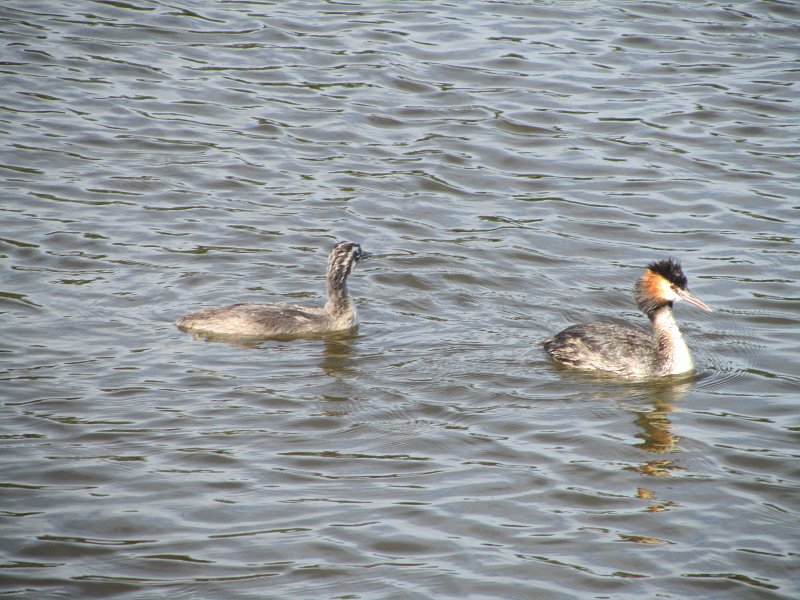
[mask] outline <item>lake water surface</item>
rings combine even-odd
[[[9,598],[218,598],[787,599],[800,597],[800,472],[798,465],[800,374],[798,50],[800,7],[777,0],[736,2],[304,1],[7,1],[1,7],[0,155],[0,593]],[[539,342],[572,322],[599,320],[647,325],[629,294],[644,265],[671,255],[682,261],[693,292],[715,309],[709,314],[681,304],[675,310],[699,366],[695,377],[667,382],[629,382],[571,372],[548,361]],[[174,318],[192,309],[241,301],[323,303],[327,250],[341,239],[358,241],[376,257],[359,265],[349,284],[363,322],[356,333],[319,339],[218,344],[196,339],[175,329]]]

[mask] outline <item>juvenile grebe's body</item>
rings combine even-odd
[[[600,371],[633,378],[658,377],[686,373],[694,369],[694,365],[688,347],[675,321],[672,311],[673,301],[682,300],[708,311],[712,310],[688,291],[686,278],[679,263],[671,258],[650,264],[633,289],[637,306],[651,319],[652,333],[641,329],[612,324],[592,323],[572,325],[544,342],[544,348],[556,361],[581,370]]]
[[[324,307],[309,307],[285,304],[234,304],[229,306],[202,310],[182,316],[175,323],[183,331],[215,336],[268,337],[295,336],[320,334],[351,329],[358,324],[357,312],[348,294],[347,279],[357,263],[372,255],[362,250],[359,244],[350,242],[340,242],[333,247],[328,258],[327,283],[328,300]]]

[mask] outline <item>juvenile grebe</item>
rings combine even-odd
[[[544,348],[554,359],[566,365],[585,370],[597,370],[634,378],[658,377],[684,373],[692,370],[694,366],[689,350],[673,317],[672,306],[674,301],[684,300],[708,312],[712,309],[688,292],[686,277],[679,263],[671,258],[650,264],[634,288],[634,297],[639,309],[647,315],[652,325],[652,334],[640,329],[612,324],[592,323],[572,325],[544,342]]]
[[[188,314],[179,318],[175,324],[182,330],[196,333],[227,336],[270,337],[325,333],[345,330],[355,327],[358,322],[356,310],[348,295],[347,278],[359,261],[369,258],[371,254],[363,251],[358,243],[340,242],[333,246],[328,259],[327,282],[328,302],[321,308],[282,304],[235,304],[220,308],[212,308]]]

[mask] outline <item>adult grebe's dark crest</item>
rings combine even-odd
[[[544,348],[554,359],[566,365],[585,370],[596,370],[634,378],[657,377],[685,373],[695,368],[691,355],[672,313],[673,302],[683,300],[706,311],[712,311],[708,306],[689,292],[687,286],[687,279],[678,261],[670,258],[650,264],[634,288],[634,297],[639,309],[647,315],[652,325],[652,333],[635,328],[613,324],[593,323],[572,325],[544,342]]]
[[[179,318],[175,324],[182,330],[202,334],[250,337],[272,337],[326,333],[354,328],[358,322],[356,309],[348,295],[347,278],[359,261],[369,258],[371,254],[363,251],[358,243],[339,242],[331,250],[328,261],[327,280],[328,301],[322,308],[283,304],[236,304],[220,308],[212,308],[188,314]]]

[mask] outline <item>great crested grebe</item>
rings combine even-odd
[[[687,280],[678,261],[670,258],[650,264],[634,288],[634,297],[639,309],[647,315],[652,325],[652,333],[636,328],[612,324],[596,323],[578,324],[569,327],[543,342],[545,350],[557,361],[577,369],[602,371],[626,377],[638,378],[659,377],[689,372],[695,367],[689,350],[673,316],[672,309],[674,301],[683,300],[706,311],[712,311],[708,306],[688,291]]]
[[[371,254],[363,251],[358,243],[340,242],[333,246],[328,259],[327,282],[328,301],[322,308],[283,304],[235,304],[220,308],[205,309],[182,316],[175,323],[182,330],[195,333],[226,336],[271,337],[316,334],[347,330],[356,326],[358,322],[356,309],[348,295],[347,278],[359,261],[369,258]]]

